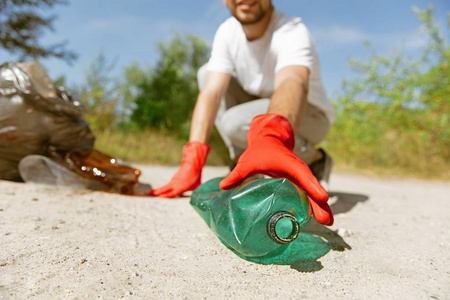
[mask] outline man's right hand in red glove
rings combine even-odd
[[[183,147],[183,157],[182,162],[178,170],[169,183],[159,188],[150,191],[148,196],[156,196],[166,198],[171,198],[181,196],[187,191],[192,191],[201,185],[201,177],[202,169],[206,161],[210,148],[207,144],[198,142],[190,142]]]

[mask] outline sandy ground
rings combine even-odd
[[[223,246],[189,204],[188,197],[171,200],[126,196],[61,187],[16,183],[0,181],[0,299],[38,299],[112,299],[123,298],[152,299],[428,299],[450,299],[450,187],[448,183],[413,180],[384,180],[345,174],[333,174],[331,181],[332,209],[335,214],[335,224],[328,228],[311,221],[298,240],[309,252],[290,265],[262,265],[243,260]],[[157,187],[169,180],[176,168],[152,166],[136,166],[144,172],[140,181]],[[203,176],[204,180],[226,174],[227,168],[206,167]]]

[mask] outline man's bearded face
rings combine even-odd
[[[271,0],[223,0],[224,3],[228,8],[233,16],[242,24],[251,24],[259,22],[269,11],[272,7]]]

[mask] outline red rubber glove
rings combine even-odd
[[[284,116],[278,114],[268,113],[254,117],[247,134],[247,139],[248,147],[240,157],[236,166],[230,174],[220,182],[221,189],[230,189],[236,187],[248,177],[258,173],[265,174],[273,177],[286,178],[306,192],[314,215],[318,222],[325,225],[332,225],[334,221],[330,207],[327,203],[328,197],[327,193],[317,180],[307,165],[292,152],[295,142],[293,130],[291,124]]]
[[[210,148],[207,144],[198,142],[190,142],[184,146],[182,162],[178,170],[169,183],[161,187],[154,189],[149,192],[149,196],[157,196],[165,198],[171,198],[180,196],[185,192],[194,190],[201,185],[201,177],[202,169],[206,161]]]

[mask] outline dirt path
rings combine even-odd
[[[192,208],[187,197],[171,200],[126,196],[88,191],[76,191],[69,188],[16,183],[0,181],[0,299],[22,299],[34,297],[42,299],[71,298],[107,299],[129,297],[140,299],[315,299],[450,299],[450,184],[412,180],[384,180],[344,174],[333,174],[331,183],[332,209],[335,214],[335,225],[327,228],[311,221],[299,239],[306,254],[291,265],[260,265],[240,259],[222,245]],[[175,169],[151,166],[137,166],[144,172],[140,180],[158,186],[169,180]],[[207,167],[203,179],[225,175],[228,169]]]

